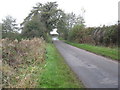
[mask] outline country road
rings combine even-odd
[[[75,47],[67,44],[59,40],[55,40],[54,43],[56,47],[61,54],[64,58],[66,62],[74,72],[80,80],[85,86],[85,87],[90,88],[118,88],[118,63],[112,60],[110,60],[106,58],[89,52]]]

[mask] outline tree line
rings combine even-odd
[[[66,40],[79,43],[87,43],[95,45],[97,45],[112,46],[117,45],[118,39],[118,26],[117,24],[115,25],[99,27],[86,27],[84,23],[85,23],[83,16],[82,16],[85,12],[84,8],[81,13],[79,15],[75,15],[72,11],[72,13],[66,13],[61,9],[58,8],[58,6],[57,2],[48,2],[44,4],[40,3],[38,3],[33,7],[31,11],[21,24],[21,28],[18,28],[16,22],[15,24],[15,19],[9,16],[4,19],[3,18],[2,29],[2,38],[6,38],[7,37],[13,39],[17,37],[18,39],[22,38],[26,38],[41,37],[48,42],[52,41],[51,40],[50,33],[53,29],[57,29],[58,34],[59,32],[59,37],[61,37]],[[23,31],[20,33],[17,32],[21,29]]]
[[[62,9],[58,9],[58,4],[55,2],[48,2],[44,4],[40,3],[38,3],[36,4],[28,15],[21,24],[21,28],[19,29],[22,29],[21,36],[25,38],[42,37],[46,40],[49,38],[50,34],[50,33],[53,29],[57,28],[58,31],[57,32],[61,35],[59,36],[64,36],[66,39],[68,32],[68,30],[75,24],[81,23],[83,19],[81,16],[76,17],[74,13],[66,14]],[[17,33],[15,29],[20,30],[16,27],[17,25],[15,19],[14,20],[11,16],[7,16],[4,20],[3,18],[2,28],[3,38],[8,37],[10,38],[9,36],[10,33],[14,34],[12,33],[16,34]]]
[[[107,46],[117,46],[118,44],[118,26],[116,23],[115,25],[107,26],[103,25],[105,26],[99,27],[85,27],[82,25],[77,25],[72,28],[69,33],[68,40],[74,42],[81,43],[85,43],[94,45]]]

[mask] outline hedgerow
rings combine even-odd
[[[42,39],[38,38],[34,38],[30,40],[28,39],[21,40],[20,42],[17,40],[13,40],[13,41],[8,39],[4,39],[0,40],[0,43],[2,43],[2,46],[0,47],[2,50],[2,67],[0,68],[2,72],[2,87],[5,88],[35,88],[37,84],[38,77],[39,77],[38,75],[42,69],[42,65],[44,65],[45,55],[45,41]]]

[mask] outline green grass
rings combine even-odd
[[[79,48],[92,52],[97,54],[100,55],[110,58],[116,60],[118,60],[118,49],[116,48],[111,48],[107,47],[97,46],[85,44],[74,43],[66,41],[63,42],[67,42],[66,43]]]
[[[65,40],[61,37],[58,37],[59,40]]]
[[[46,62],[46,66],[45,64],[44,70],[40,76],[40,77],[38,88],[83,88],[83,86],[80,81],[79,82],[75,75],[70,69],[67,65],[64,60],[58,52],[57,50],[53,44],[48,44],[47,47]]]

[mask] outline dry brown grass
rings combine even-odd
[[[2,87],[7,88],[35,88],[36,84],[37,84],[37,80],[39,75],[38,74],[42,69],[41,64],[42,66],[45,59],[45,43],[43,39],[37,38],[33,38],[35,39],[27,40],[22,40],[19,42],[16,40],[12,41],[8,39],[4,39],[0,40],[0,43],[2,43],[2,47],[0,44],[0,50],[2,50],[2,68],[0,68],[0,69],[2,72]]]

